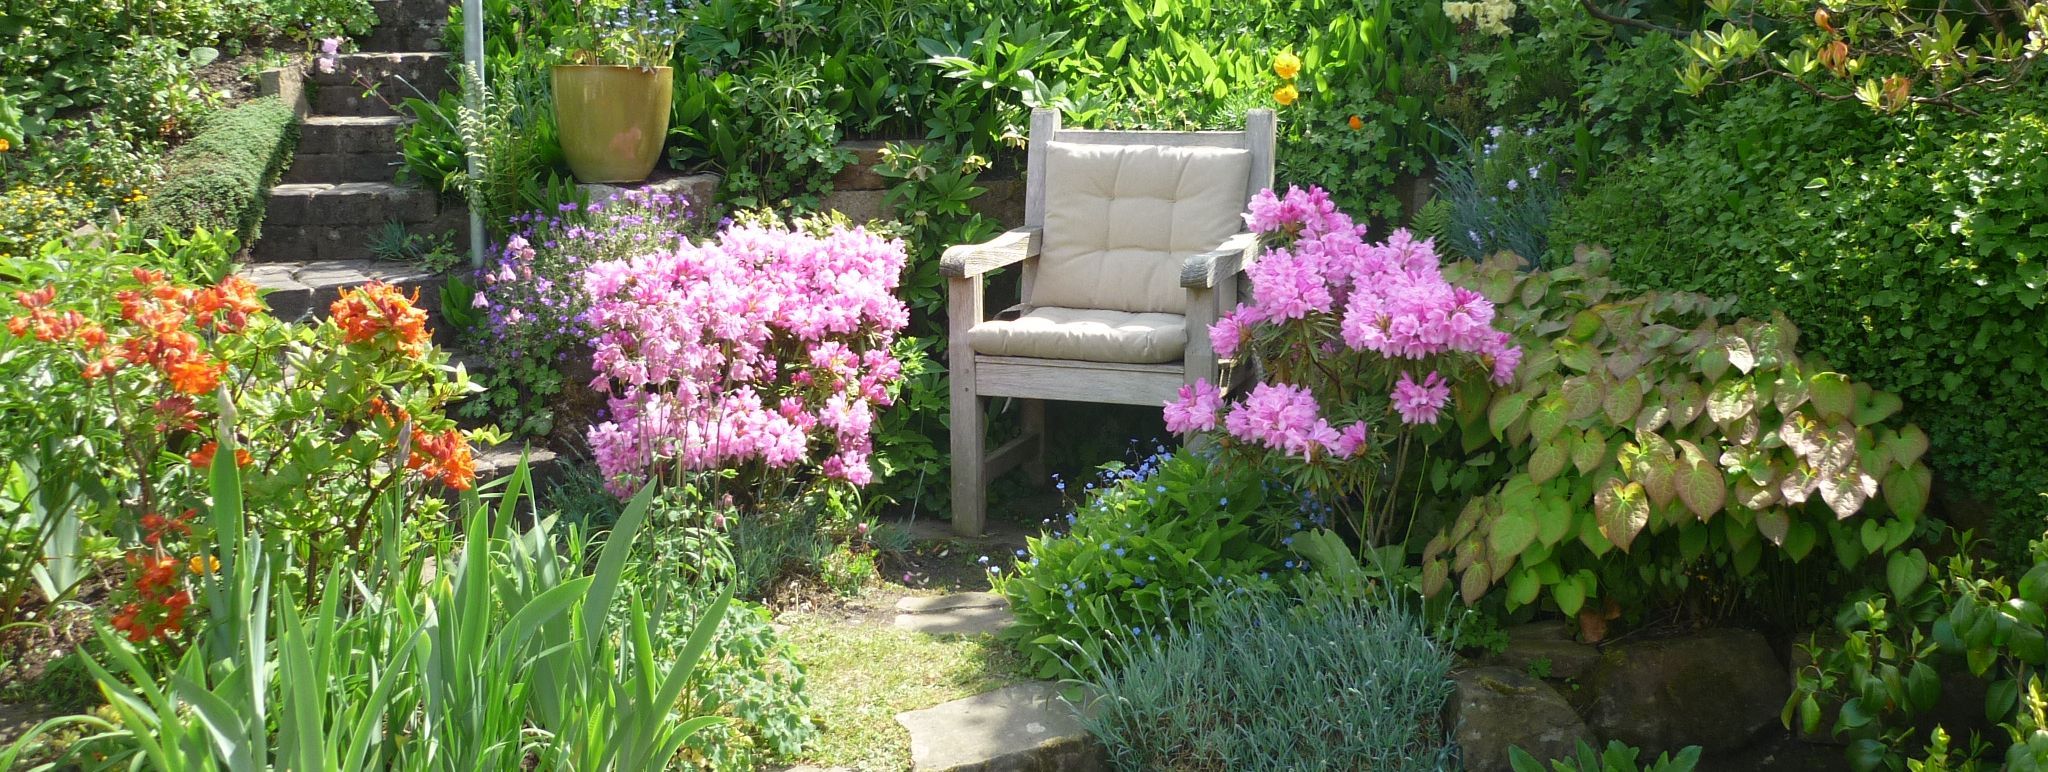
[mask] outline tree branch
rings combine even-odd
[[[1679,29],[1661,26],[1645,21],[1616,15],[1605,11],[1597,6],[1593,0],[1580,0],[1580,4],[1596,19],[1615,25],[1663,33],[1676,38],[1686,38],[1689,33]]]

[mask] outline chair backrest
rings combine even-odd
[[[1183,261],[1191,254],[1216,248],[1227,237],[1244,229],[1240,216],[1252,194],[1273,184],[1275,120],[1271,110],[1251,110],[1244,131],[1169,132],[1065,130],[1056,110],[1033,112],[1028,161],[1025,225],[1044,229],[1041,258],[1024,270],[1022,291],[1027,304],[1130,311],[1185,313],[1187,294],[1178,282]]]

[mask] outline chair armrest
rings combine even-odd
[[[1020,228],[1003,232],[985,243],[950,246],[943,254],[940,268],[942,275],[951,278],[968,278],[1037,256],[1042,246],[1042,230],[1038,228]]]
[[[1239,233],[1232,236],[1216,249],[1192,255],[1186,259],[1181,274],[1181,286],[1188,288],[1214,288],[1218,282],[1239,272],[1254,260],[1259,244],[1257,234],[1249,233]]]

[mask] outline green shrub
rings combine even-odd
[[[1602,750],[1598,750],[1582,740],[1577,743],[1575,757],[1553,760],[1547,766],[1519,747],[1510,749],[1510,761],[1514,772],[1649,772],[1692,772],[1698,762],[1702,749],[1698,746],[1687,746],[1675,758],[1668,754],[1660,754],[1654,761],[1638,762],[1641,750],[1617,740],[1611,742]]]
[[[1806,348],[1849,374],[1901,395],[1933,439],[1932,463],[1945,478],[2001,509],[1993,540],[2012,550],[2040,532],[2048,474],[2048,336],[2048,241],[2048,117],[2037,100],[2017,99],[1977,117],[1932,110],[1884,117],[1853,103],[1820,102],[1788,87],[1771,87],[1732,99],[1680,140],[1640,159],[1565,207],[1551,241],[1557,251],[1576,243],[1602,243],[1614,251],[1616,279],[1639,288],[1689,290],[1737,297],[1740,311],[1760,317],[1779,310],[1805,331]]]
[[[1115,469],[1070,519],[1068,532],[1031,538],[1013,573],[995,578],[996,589],[1008,597],[1018,622],[1011,634],[1020,638],[1039,673],[1047,676],[1116,659],[1107,641],[1171,632],[1205,612],[1217,587],[1269,585],[1268,570],[1295,567],[1253,534],[1274,512],[1291,510],[1294,502],[1268,493],[1268,484],[1256,473],[1226,470],[1195,453],[1156,457],[1129,469]]]
[[[268,190],[292,154],[296,141],[298,120],[291,106],[277,97],[267,97],[210,115],[191,141],[175,150],[167,163],[164,186],[145,204],[139,220],[151,232],[188,232],[198,227],[235,231],[246,245],[258,236]]]
[[[1453,657],[1448,648],[1430,639],[1422,619],[1397,605],[1379,606],[1333,596],[1316,596],[1301,604],[1274,593],[1236,591],[1216,596],[1214,617],[1159,641],[1126,639],[1115,646],[1124,665],[1098,660],[1105,674],[1095,681],[1101,693],[1081,719],[1106,746],[1112,765],[1119,770],[1437,770],[1454,768],[1454,749],[1445,741],[1440,712],[1453,690],[1449,675]]]
[[[1597,598],[1633,611],[1670,606],[1695,581],[1751,577],[1767,561],[1798,564],[1817,552],[1852,570],[1870,556],[1891,553],[1916,534],[1929,491],[1925,433],[1896,419],[1902,401],[1800,357],[1802,330],[1784,319],[1721,321],[1728,302],[1676,291],[1625,296],[1605,274],[1605,256],[1589,250],[1578,263],[1545,272],[1521,273],[1510,256],[1455,267],[1460,281],[1485,293],[1523,346],[1524,358],[1513,382],[1484,400],[1460,398],[1458,420],[1467,450],[1507,465],[1501,476],[1423,549],[1422,587],[1432,596],[1455,583],[1469,604],[1496,586],[1505,589],[1508,608],[1547,601],[1571,616]]]

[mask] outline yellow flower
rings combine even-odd
[[[1274,100],[1280,105],[1285,106],[1293,104],[1298,98],[1299,94],[1295,86],[1291,84],[1287,84],[1274,91],[1273,96]]]
[[[0,138],[0,152],[7,152],[11,146],[9,142],[4,138]]]
[[[1297,76],[1302,66],[1301,60],[1295,55],[1291,53],[1284,53],[1277,56],[1274,61],[1273,68],[1275,74],[1284,79],[1291,80]]]

